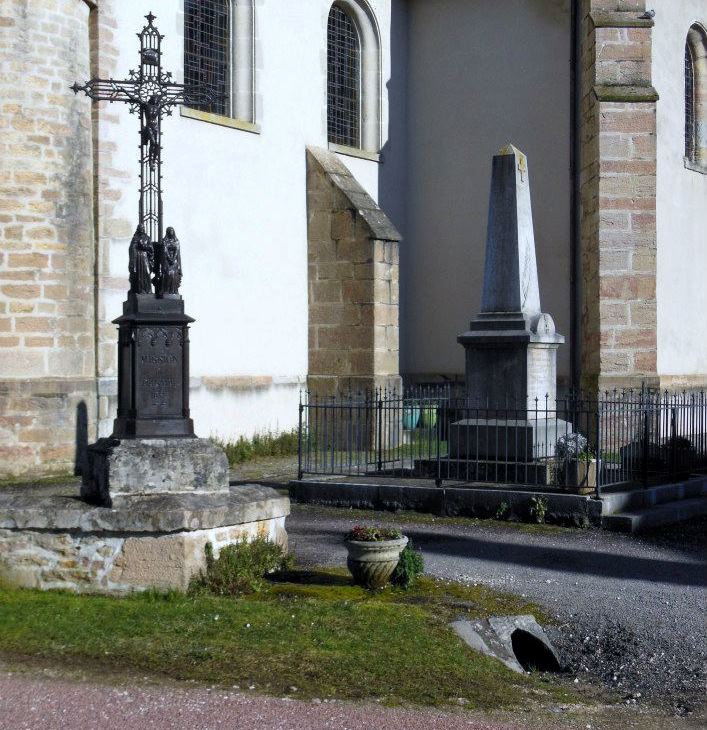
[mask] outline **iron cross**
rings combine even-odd
[[[76,93],[83,92],[93,100],[128,103],[131,114],[139,113],[141,118],[140,135],[140,188],[139,221],[147,237],[157,246],[162,241],[163,233],[161,147],[161,123],[164,115],[171,116],[173,107],[180,104],[199,106],[212,103],[219,95],[212,87],[179,84],[172,81],[172,73],[162,71],[161,42],[165,36],[160,35],[153,22],[156,17],[150,12],[146,17],[148,23],[138,35],[140,42],[140,69],[129,71],[129,78],[124,80],[104,79],[92,79],[83,85],[75,83],[70,88]]]

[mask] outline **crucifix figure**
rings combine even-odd
[[[124,80],[104,79],[91,79],[83,85],[76,83],[70,88],[76,93],[83,92],[93,100],[128,103],[131,114],[139,113],[141,121],[140,134],[140,194],[138,227],[134,238],[147,238],[154,249],[152,268],[155,284],[155,293],[159,298],[163,292],[162,276],[163,234],[161,147],[161,126],[163,115],[171,116],[173,107],[180,104],[199,105],[212,103],[219,94],[211,87],[178,84],[172,81],[172,73],[162,71],[161,36],[153,23],[155,16],[150,12],[146,17],[148,23],[138,35],[140,42],[140,69],[129,71],[129,78]],[[131,270],[131,293],[149,293],[140,277],[135,277]],[[133,281],[142,281],[136,289]]]

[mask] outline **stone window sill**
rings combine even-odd
[[[329,143],[328,147],[330,151],[347,156],[363,159],[375,162],[381,162],[381,157],[379,153],[372,152],[357,148]]]
[[[187,107],[181,105],[180,110],[180,115],[184,117],[226,127],[255,134],[261,134],[261,129],[259,125],[254,123],[232,118],[222,115],[205,112]]]
[[[707,164],[693,161],[685,157],[684,160],[685,168],[692,171],[697,172],[704,175],[707,175]]]

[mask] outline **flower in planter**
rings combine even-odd
[[[371,589],[381,588],[388,583],[399,562],[401,553],[409,541],[399,530],[386,528],[356,526],[347,534],[345,543],[348,551],[347,565],[353,577],[356,584]]]
[[[346,540],[362,542],[381,542],[391,540],[400,540],[403,536],[399,530],[389,528],[371,527],[356,526],[346,535]]]
[[[576,433],[572,433],[560,437],[557,441],[555,451],[558,458],[566,461],[582,459],[586,459],[590,454],[588,450],[588,441],[582,434]]]

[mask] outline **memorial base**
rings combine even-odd
[[[555,457],[557,439],[573,432],[572,424],[563,420],[553,418],[549,419],[465,419],[451,424],[449,428],[449,453],[451,459],[474,461],[478,459],[507,462],[530,463],[536,460]]]
[[[186,590],[191,579],[205,567],[205,544],[210,541],[216,554],[226,545],[261,535],[287,549],[285,521],[290,509],[289,499],[270,488],[257,485],[241,485],[217,493],[159,494],[114,497],[112,509],[93,506],[79,500],[71,494],[45,496],[0,494],[0,579],[14,586],[42,589],[63,589],[78,592],[121,594],[149,589],[168,590]]]
[[[208,439],[118,439],[110,437],[101,439],[88,447],[88,468],[84,475],[81,496],[87,502],[103,506],[111,506],[113,497],[138,494],[219,491],[228,490],[228,462],[224,451]]]

